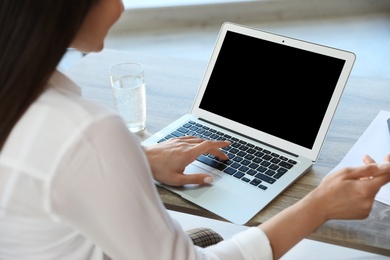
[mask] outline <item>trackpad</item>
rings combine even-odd
[[[204,173],[206,173],[210,175],[214,180],[212,184],[200,184],[202,185],[196,184],[187,184],[181,187],[175,187],[174,189],[186,194],[194,198],[197,198],[209,189],[216,183],[221,179],[221,177],[206,170],[200,167],[191,164],[185,168],[185,174]],[[170,189],[172,189],[171,186]]]

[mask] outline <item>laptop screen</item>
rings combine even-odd
[[[274,42],[230,31],[227,31],[219,52],[199,106],[200,108],[212,113],[307,148],[312,148],[344,66],[346,60],[297,48],[281,43]]]

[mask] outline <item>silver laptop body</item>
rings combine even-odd
[[[185,174],[206,172],[212,175],[215,181],[210,185],[186,185],[182,187],[173,187],[155,183],[210,211],[231,222],[238,224],[245,224],[276,197],[311,168],[318,158],[323,143],[355,60],[355,55],[350,52],[287,37],[227,22],[222,25],[212,54],[190,112],[144,141],[142,145],[149,145],[182,135],[195,135],[203,138],[232,140],[232,145],[225,151],[232,158],[227,162],[222,162],[210,155],[204,155],[186,168]]]

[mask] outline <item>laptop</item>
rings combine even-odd
[[[181,187],[174,187],[155,182],[159,185],[177,194],[191,202],[233,223],[245,224],[280,194],[309,170],[316,161],[355,61],[355,55],[350,52],[276,34],[237,24],[226,22],[221,27],[212,54],[190,111],[144,141],[143,145],[153,144],[184,135],[192,135],[208,139],[230,140],[232,144],[222,150],[229,155],[230,160],[222,161],[210,154],[203,154],[185,169],[185,174],[208,173],[215,179],[211,185],[185,185]]]

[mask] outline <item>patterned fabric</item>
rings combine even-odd
[[[192,240],[194,244],[195,245],[204,248],[218,243],[223,240],[223,237],[219,234],[213,230],[208,228],[197,228],[186,231],[186,232]]]

